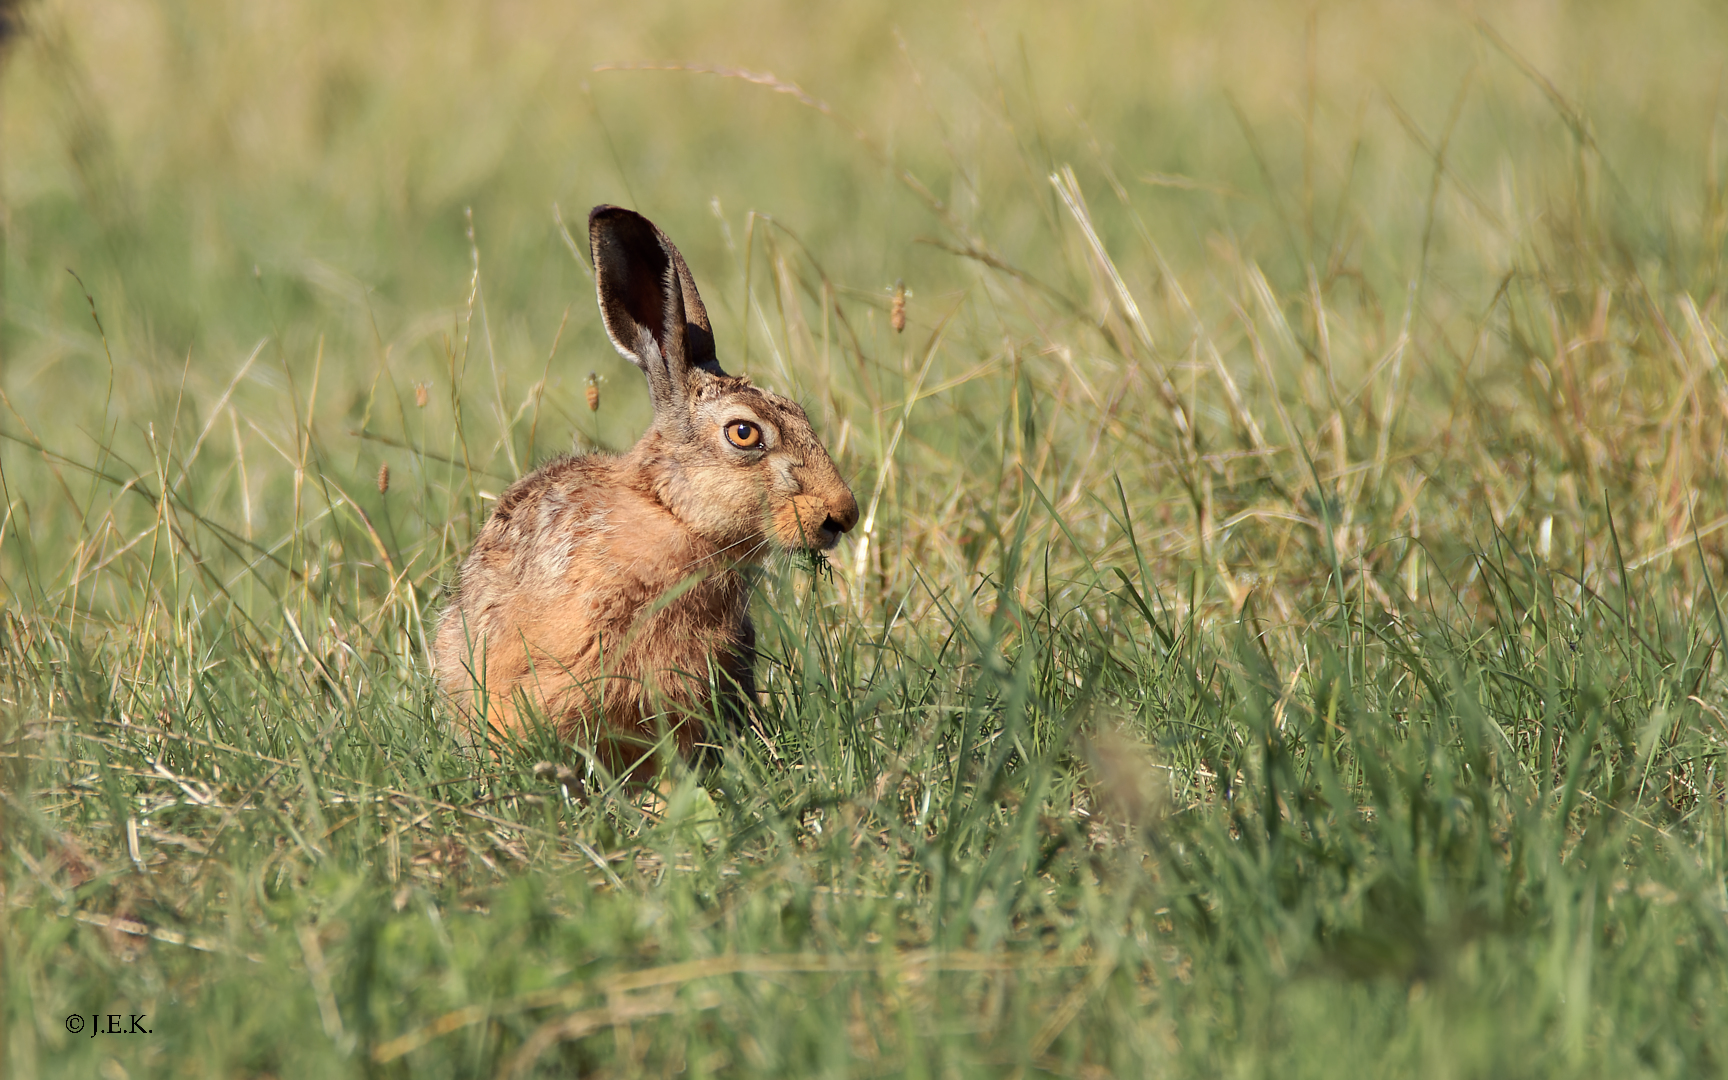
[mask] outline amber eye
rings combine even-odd
[[[727,438],[733,446],[743,449],[756,449],[762,445],[762,432],[760,427],[754,423],[742,420],[729,422],[725,429]]]

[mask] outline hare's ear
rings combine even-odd
[[[602,205],[590,213],[590,239],[599,307],[608,333],[618,352],[645,372],[655,413],[680,411],[691,369],[700,368],[720,375],[709,320],[688,268],[673,243],[645,217],[624,208]]]

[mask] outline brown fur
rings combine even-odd
[[[441,617],[432,658],[437,681],[470,726],[502,733],[521,727],[530,711],[546,716],[563,738],[589,746],[611,771],[630,769],[668,731],[679,753],[689,754],[708,715],[737,715],[754,696],[754,637],[743,570],[771,549],[830,548],[857,520],[857,504],[797,404],[719,372],[702,306],[680,256],[659,231],[629,212],[601,206],[591,218],[601,307],[615,344],[648,374],[655,424],[627,454],[564,458],[548,464],[505,490],[462,569],[456,596]],[[742,419],[762,431],[762,448],[741,451],[727,441],[726,428]],[[655,286],[666,308],[660,334],[653,333],[647,295]],[[640,253],[646,235],[662,245],[670,261]]]

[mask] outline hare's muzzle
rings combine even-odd
[[[859,517],[859,509],[855,498],[849,489],[842,486],[839,499],[834,500],[828,508],[828,513],[819,530],[825,548],[832,547],[838,542],[840,535],[847,532],[857,524]]]
[[[858,522],[859,512],[855,498],[843,482],[837,481],[825,491],[817,492],[809,490],[793,497],[778,525],[782,540],[789,548],[830,549],[837,544],[841,535],[851,529]]]

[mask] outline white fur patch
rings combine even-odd
[[[789,457],[778,456],[771,459],[772,471],[772,489],[775,493],[789,496],[802,492],[802,485],[795,475],[795,470],[802,466],[803,462]]]
[[[630,358],[640,365],[657,367],[661,365],[663,359],[659,345],[648,327],[638,325],[638,340],[636,344],[636,356]]]

